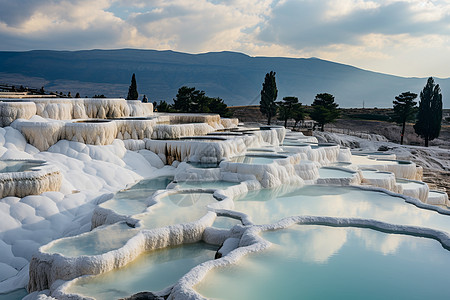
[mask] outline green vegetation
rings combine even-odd
[[[417,102],[413,101],[417,98],[417,94],[408,91],[403,93],[398,96],[396,96],[393,102],[393,109],[392,120],[398,124],[402,125],[401,138],[401,145],[403,145],[405,130],[406,122],[415,120],[416,110],[416,106]]]
[[[126,100],[137,100],[138,98],[138,96],[137,85],[136,80],[134,72],[131,79],[131,84],[129,87],[128,95],[127,96]]]
[[[317,122],[318,122],[322,132],[324,130],[324,125],[331,122],[335,121],[339,116],[338,104],[334,102],[334,96],[330,94],[326,93],[320,93],[322,94],[317,94],[312,105],[311,105],[313,109],[311,113],[310,112],[310,117]]]
[[[305,119],[306,115],[306,111],[304,107],[303,105],[302,107],[302,103],[294,103],[292,109],[292,118],[293,118],[295,122],[293,128],[294,128],[297,126],[298,122],[302,121],[302,123]]]
[[[440,92],[440,88],[438,84],[435,85],[434,81],[432,77],[429,77],[426,85],[421,92],[420,95],[419,109],[417,117],[417,121],[414,127],[415,132],[425,140],[425,146],[428,147],[428,142],[438,137],[440,133],[441,128],[442,116],[442,95]]]
[[[277,105],[275,102],[277,95],[278,91],[276,85],[275,72],[271,71],[271,72],[266,74],[265,78],[261,92],[260,109],[261,113],[267,117],[268,121],[267,125],[270,125],[272,117],[276,116],[277,109]]]
[[[196,90],[195,87],[190,87],[184,86],[179,89],[175,99],[172,100],[174,101],[173,105],[168,105],[165,101],[161,101],[156,107],[157,111],[166,111],[188,113],[216,113],[223,117],[230,117],[231,115],[226,104],[224,103],[222,99],[217,97],[213,98],[206,96],[204,91]]]
[[[288,96],[290,97],[285,97],[282,99],[284,100],[277,103],[278,107],[278,115],[280,120],[284,120],[284,126],[286,129],[288,119],[294,118],[293,117],[293,106],[298,103],[298,98],[293,96]]]

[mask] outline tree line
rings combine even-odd
[[[260,96],[260,112],[267,117],[267,124],[270,125],[273,118],[277,117],[284,122],[286,128],[288,120],[294,119],[294,129],[300,121],[304,121],[307,115],[318,124],[320,130],[324,131],[324,125],[333,122],[340,116],[339,107],[333,95],[328,93],[320,93],[316,95],[311,106],[312,109],[308,112],[296,96],[288,96],[277,102],[278,90],[276,84],[276,74],[273,70],[265,75]],[[408,91],[396,96],[393,102],[393,112],[390,120],[402,126],[401,133],[401,143],[403,145],[406,123],[415,121],[414,130],[425,142],[425,147],[432,140],[439,136],[442,118],[442,96],[439,85],[434,83],[434,79],[429,77],[426,85],[420,93],[419,107],[416,107],[417,94]],[[230,117],[231,113],[222,98],[206,96],[204,91],[198,90],[194,87],[182,86],[173,100],[173,105],[163,101],[153,103],[156,111],[161,112],[204,113],[216,113],[224,117]],[[127,100],[138,100],[138,95],[135,74],[133,73],[128,93]],[[143,102],[149,101],[144,94]]]
[[[393,112],[391,116],[391,120],[401,125],[401,143],[402,145],[405,132],[406,122],[417,121],[413,127],[416,134],[423,138],[427,148],[430,141],[438,137],[440,133],[442,118],[442,96],[439,85],[434,83],[434,79],[430,77],[420,94],[420,98],[419,107],[416,107],[416,102],[417,94],[408,91],[396,96],[393,102]],[[260,110],[262,114],[266,116],[268,121],[268,125],[270,125],[272,118],[278,115],[279,120],[284,120],[284,125],[286,128],[288,119],[295,119],[294,129],[299,121],[304,120],[306,113],[305,109],[295,96],[284,97],[282,101],[276,102],[278,91],[276,85],[275,72],[271,71],[265,77],[261,92]],[[317,94],[311,106],[312,110],[309,114],[310,118],[318,123],[321,131],[324,131],[324,125],[335,121],[339,116],[338,104],[336,103],[333,95],[326,93]]]

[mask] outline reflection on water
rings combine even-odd
[[[0,173],[17,172],[21,172],[28,171],[32,168],[42,166],[44,162],[36,161],[30,161],[22,160],[24,161],[17,160],[19,161],[11,160],[0,160]]]
[[[238,182],[231,182],[219,180],[217,181],[192,181],[178,182],[176,186],[180,189],[223,189],[227,188],[231,186],[241,184]]]
[[[351,187],[321,186],[315,185],[292,189],[280,189],[276,190],[268,189],[252,192],[240,198],[235,201],[235,210],[248,214],[253,222],[260,224],[273,223],[285,217],[299,215],[309,215],[339,217],[349,217],[373,219],[394,224],[421,226],[442,230],[450,233],[450,216],[443,215],[433,211],[421,209],[411,204],[406,203],[402,198],[391,196],[385,193],[374,191],[369,191]]]
[[[179,193],[170,195],[161,198],[159,203],[154,206],[150,207],[149,211],[144,214],[134,216],[142,221],[145,228],[157,228],[175,224],[191,222],[198,220],[206,214],[208,210],[207,205],[218,201],[214,198],[212,193]]]
[[[130,188],[126,190],[116,193],[112,199],[105,202],[99,206],[110,209],[117,213],[127,215],[131,215],[143,212],[147,207],[147,200],[156,190],[166,189],[167,185],[173,180],[173,176],[164,176],[151,179],[146,179],[139,182]]]
[[[19,300],[26,296],[28,294],[26,290],[27,289],[18,289],[20,290],[16,290],[9,293],[4,294],[0,294],[0,300]]]
[[[251,253],[240,260],[238,264],[211,270],[202,282],[195,287],[204,297],[218,299],[437,299],[446,299],[448,295],[445,287],[447,283],[447,271],[450,267],[450,253],[435,240],[411,236],[387,234],[367,229],[296,225],[290,228],[263,233],[262,237],[273,243],[270,248],[258,253]]]
[[[96,255],[108,252],[108,251],[115,250],[123,246],[132,237],[137,234],[137,230],[131,228],[125,223],[115,223],[117,224],[107,226],[103,228],[89,232],[85,234],[59,240],[52,245],[52,246],[44,251],[48,253],[59,253],[68,257],[73,257],[83,255]]]
[[[142,255],[137,259],[124,267],[104,274],[89,278],[79,280],[73,285],[69,287],[68,292],[73,293],[81,294],[85,296],[93,297],[98,300],[102,300],[117,299],[121,297],[126,297],[142,291],[159,291],[173,284],[182,276],[195,266],[203,262],[214,258],[217,247],[202,243],[196,243],[175,247],[162,249],[149,252]]]

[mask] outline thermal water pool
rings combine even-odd
[[[250,192],[235,201],[235,210],[247,214],[254,223],[259,224],[273,223],[285,217],[300,215],[305,215],[339,217],[350,217],[372,219],[393,224],[420,226],[441,230],[450,233],[450,217],[436,212],[419,208],[406,202],[403,198],[388,195],[387,193],[346,186],[329,186],[313,185],[300,188],[272,189],[264,189]]]
[[[151,251],[141,255],[139,258],[122,268],[99,275],[81,278],[77,280],[68,288],[67,292],[79,294],[101,300],[117,299],[122,297],[126,297],[142,291],[159,291],[174,284],[177,280],[195,266],[205,261],[213,259],[218,246],[214,246],[201,242],[198,243],[190,244]]]
[[[120,214],[131,215],[143,212],[148,206],[147,202],[147,198],[151,196],[156,190],[165,189],[169,183],[173,180],[173,176],[164,176],[155,178],[143,180],[139,182],[130,188],[116,193],[112,199],[105,202],[99,206],[110,209]]]
[[[130,228],[126,223],[122,222],[107,226],[79,235],[73,237],[63,238],[50,243],[43,247],[42,251],[46,253],[57,253],[69,257],[74,257],[82,255],[97,255],[118,249],[127,243],[126,242],[138,233],[137,229]]]
[[[260,236],[274,244],[264,251],[249,254],[241,258],[237,264],[211,270],[195,288],[203,297],[217,299],[372,299],[447,299],[448,271],[450,267],[450,253],[438,242],[432,239],[405,235],[389,234],[369,229],[328,227],[315,225],[295,225],[285,229],[263,232]]]
[[[322,178],[350,178],[354,176],[355,176],[356,172],[355,171],[339,169],[340,168],[326,167],[321,167],[323,168],[319,168],[319,177]]]
[[[183,193],[170,194],[160,198],[160,202],[150,207],[147,212],[134,217],[142,221],[142,225],[147,229],[163,227],[166,226],[176,224],[192,222],[198,220],[208,212],[207,205],[217,202],[212,193],[191,193],[187,192]]]
[[[233,186],[241,183],[237,182],[232,182],[220,180],[216,180],[218,181],[187,181],[177,182],[175,186],[176,188],[183,189],[225,189],[231,186]]]
[[[254,165],[259,164],[269,164],[274,162],[274,160],[287,158],[287,156],[281,155],[268,155],[250,154],[246,154],[248,155],[241,156],[237,156],[230,159],[231,162],[235,163],[254,164]]]
[[[31,171],[32,168],[38,167],[42,166],[45,162],[46,161],[28,160],[0,160],[0,173],[19,172]]]

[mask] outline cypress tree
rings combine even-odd
[[[427,81],[426,85],[421,92],[420,95],[419,109],[417,117],[417,121],[414,127],[415,132],[425,140],[425,146],[428,147],[428,143],[439,136],[441,127],[442,117],[442,96],[439,85],[434,83],[434,80],[431,76]]]
[[[415,107],[417,102],[413,101],[417,98],[417,94],[408,91],[403,93],[398,96],[396,96],[393,102],[393,109],[394,111],[392,119],[398,124],[402,125],[401,138],[401,145],[403,145],[405,129],[406,122],[414,120],[416,111]]]
[[[268,119],[268,125],[270,125],[272,117],[276,115],[277,105],[275,101],[277,97],[277,93],[278,91],[276,85],[275,72],[271,71],[271,72],[266,74],[262,89],[261,91],[260,110]]]
[[[135,74],[133,73],[131,81],[131,86],[130,84],[128,94],[126,99],[129,100],[137,100],[138,98],[138,94],[136,81]]]

